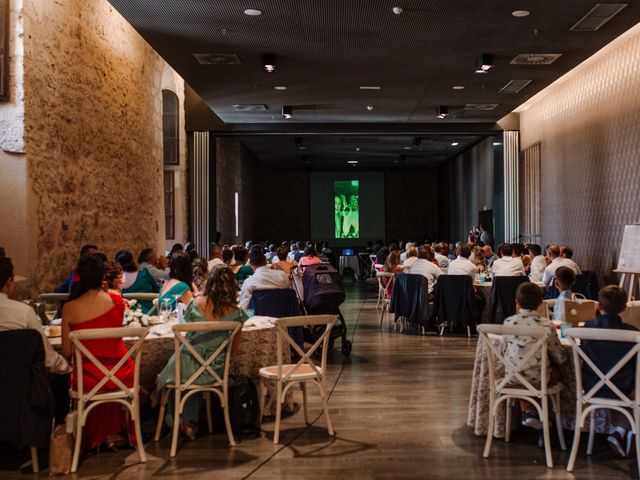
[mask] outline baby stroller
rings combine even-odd
[[[335,268],[328,264],[320,264],[306,267],[302,276],[302,288],[304,295],[299,291],[298,285],[294,282],[303,309],[307,315],[326,314],[336,314],[338,319],[331,333],[329,344],[329,349],[333,349],[335,338],[341,337],[341,349],[344,356],[349,356],[352,349],[352,343],[347,338],[347,327],[339,308],[345,300],[344,288],[339,274]],[[321,336],[322,331],[305,330],[305,336],[309,335],[312,344]]]

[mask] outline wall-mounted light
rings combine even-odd
[[[274,54],[265,54],[263,55],[262,56],[262,62],[263,70],[267,73],[274,73],[276,70],[276,59]]]

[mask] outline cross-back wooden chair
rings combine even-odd
[[[600,409],[615,410],[622,413],[628,420],[632,431],[635,435],[636,449],[640,453],[640,414],[638,402],[640,398],[640,332],[636,331],[613,329],[587,328],[574,328],[567,331],[566,335],[571,345],[576,375],[576,420],[573,444],[567,470],[573,471],[579,445],[581,431],[588,415],[590,415],[590,425],[587,451],[588,455],[592,454],[595,429],[595,410]],[[608,372],[603,372],[587,354],[581,346],[581,341],[594,341],[623,342],[633,345]],[[612,381],[613,377],[630,362],[634,362],[636,367],[635,378],[635,389],[632,396],[622,392]],[[583,363],[588,365],[598,378],[598,382],[585,393],[583,385],[582,367]],[[600,396],[604,387],[609,388],[616,398]],[[640,470],[640,456],[637,457],[638,466]]]
[[[216,321],[212,322],[197,322],[173,325],[172,329],[174,333],[175,382],[165,385],[161,397],[160,408],[154,440],[159,441],[168,397],[171,391],[175,392],[172,438],[170,457],[176,457],[180,420],[186,402],[193,394],[204,393],[206,402],[208,426],[209,432],[212,433],[213,427],[211,412],[210,393],[215,393],[219,398],[223,413],[228,440],[231,446],[236,446],[230,422],[228,404],[228,386],[231,352],[231,347],[234,338],[241,328],[241,323],[230,321]],[[204,359],[185,335],[189,333],[201,334],[225,331],[230,332],[228,336],[208,358]],[[181,370],[181,351],[187,351],[198,363],[199,367],[186,381],[182,383]],[[224,373],[221,377],[210,365],[221,355],[225,355]],[[215,381],[204,383],[197,383],[201,376],[206,373]]]
[[[536,409],[543,424],[543,431],[546,460],[548,468],[553,468],[550,438],[549,409],[548,402],[551,398],[552,407],[555,414],[556,426],[562,451],[567,449],[562,429],[560,409],[560,392],[563,384],[548,385],[547,379],[548,365],[548,342],[552,333],[549,328],[541,327],[512,326],[483,324],[476,327],[487,352],[490,378],[490,410],[489,425],[483,457],[488,458],[490,453],[493,436],[495,418],[500,402],[506,402],[507,408],[505,442],[510,441],[511,425],[511,408],[513,400],[517,399],[529,401]],[[501,350],[501,344],[497,345],[490,335],[503,337],[508,336],[529,337],[535,341],[526,348],[520,361],[514,364],[504,356]],[[541,356],[540,375],[541,386],[534,385],[522,375],[528,361],[539,352]],[[504,377],[496,380],[496,373],[498,366],[504,366]]]
[[[380,302],[382,302],[382,309],[380,321],[380,327],[381,329],[384,319],[385,309],[388,313],[390,302],[390,297],[387,293],[387,289],[388,283],[393,282],[395,278],[394,273],[380,271],[375,273],[378,281],[379,290],[378,295],[378,301],[376,307],[377,309]],[[383,278],[387,278],[387,285],[384,285]]]
[[[334,434],[328,411],[328,397],[326,389],[326,361],[331,331],[336,321],[336,315],[317,315],[313,316],[286,317],[279,319],[276,324],[278,365],[261,368],[259,372],[260,378],[260,414],[262,418],[267,389],[263,382],[268,381],[277,381],[277,400],[274,440],[275,445],[279,443],[279,438],[282,403],[289,389],[296,384],[300,384],[303,395],[303,406],[305,423],[309,424],[306,383],[311,383],[317,386],[321,396],[324,415],[329,435],[333,436]],[[305,352],[288,333],[288,329],[293,327],[316,326],[325,326],[324,331],[311,347]],[[300,360],[295,364],[283,364],[283,347],[290,347],[300,356]],[[320,347],[322,350],[320,367],[314,360],[313,355]]]
[[[104,329],[90,329],[74,331],[70,335],[75,355],[75,366],[77,374],[77,390],[71,389],[70,394],[76,405],[75,441],[71,472],[77,472],[82,436],[82,429],[91,410],[100,404],[109,403],[119,403],[128,409],[135,427],[138,455],[141,463],[146,463],[146,458],[140,425],[139,398],[139,386],[140,365],[143,342],[148,333],[148,328],[106,328]],[[99,360],[92,353],[82,342],[86,340],[113,339],[125,337],[138,337],[135,342],[113,368],[109,369]],[[85,393],[83,377],[83,367],[85,361],[91,363],[103,373],[104,377],[89,391]],[[118,372],[131,357],[135,362],[134,381],[132,386],[128,386],[116,376]],[[117,386],[117,390],[103,391],[102,389],[109,381]]]

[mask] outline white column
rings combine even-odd
[[[504,131],[504,199],[505,241],[512,243],[519,241],[519,177],[518,173],[519,153],[519,131]]]
[[[209,132],[193,132],[193,139],[192,167],[191,182],[191,201],[192,223],[192,237],[197,249],[199,255],[208,259],[210,242],[209,233],[209,219],[210,191],[209,179],[210,169],[210,143]]]

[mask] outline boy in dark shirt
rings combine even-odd
[[[599,307],[600,317],[586,322],[584,327],[591,328],[632,330],[638,330],[635,326],[623,323],[619,314],[626,310],[627,294],[623,289],[617,286],[610,285],[601,289],[599,293]],[[606,374],[635,344],[629,343],[591,340],[582,342],[581,346],[583,350],[601,371]],[[627,457],[632,444],[631,433],[628,428],[628,421],[624,415],[614,410],[609,410],[612,425],[609,437],[607,439],[612,449],[620,456]],[[612,378],[613,383],[626,395],[632,398],[635,390],[635,369],[636,361],[632,359]],[[598,383],[599,377],[585,362],[582,367],[583,385],[584,391],[587,392]],[[598,390],[596,397],[617,399],[619,398],[609,387],[605,386]]]

